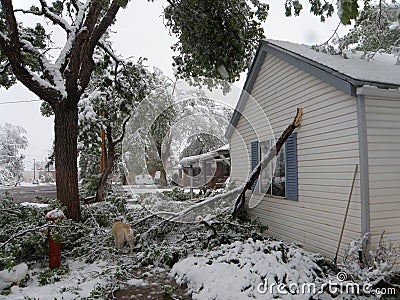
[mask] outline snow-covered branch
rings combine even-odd
[[[253,170],[251,174],[248,177],[245,184],[240,188],[242,189],[237,198],[234,207],[232,211],[232,215],[236,213],[244,205],[245,195],[246,191],[250,189],[253,185],[259,176],[261,172],[279,152],[287,139],[298,126],[300,126],[302,116],[303,112],[302,108],[298,108],[296,115],[292,123],[285,129],[276,142],[274,146],[270,148],[266,155],[264,157]]]
[[[0,74],[5,74],[7,72],[8,68],[10,65],[11,64],[7,61],[1,68],[0,70]]]
[[[78,0],[71,0],[71,3],[76,10],[77,11],[79,12],[82,8],[82,3]]]
[[[13,72],[17,78],[19,80],[27,87],[41,98],[44,99],[50,99],[51,102],[59,100],[62,96],[62,91],[57,89],[41,78],[29,70],[24,62],[22,53],[21,52],[21,43],[19,34],[18,23],[15,17],[12,2],[11,0],[2,0],[1,2],[4,15],[6,21],[7,39],[2,33],[0,36],[0,43],[2,50],[8,58],[13,70]]]
[[[58,25],[62,28],[68,33],[72,32],[72,29],[68,22],[65,19],[58,15],[52,12],[47,5],[46,1],[44,0],[39,0],[41,4],[42,9],[42,13],[49,19],[54,23]]]
[[[70,57],[72,48],[76,38],[76,36],[81,28],[84,20],[85,12],[90,2],[91,1],[87,1],[87,2],[83,7],[80,1],[74,1],[76,6],[76,7],[80,8],[77,11],[76,17],[74,21],[74,25],[69,34],[66,42],[55,63],[55,66],[62,72],[64,71],[67,65],[68,58]]]
[[[52,77],[48,79],[55,85],[51,85],[51,87],[55,88],[66,98],[67,94],[65,90],[64,83],[62,76],[59,70],[59,69],[52,64],[50,62],[37,48],[32,45],[29,41],[22,39],[21,42],[23,44],[23,48],[29,52],[35,55],[38,60],[39,60],[45,74],[48,74]],[[42,86],[46,86],[46,84],[42,82],[41,84]]]
[[[31,228],[29,228],[18,233],[12,236],[7,240],[0,245],[0,249],[4,247],[13,240],[18,237],[25,235],[25,234],[30,232],[39,231],[49,227],[51,227],[51,225],[47,224],[37,227]]]
[[[1,32],[0,33],[0,45],[4,43],[5,43],[9,42],[9,38]]]
[[[32,11],[34,10],[18,9],[14,9],[14,12],[20,12],[24,14],[32,14],[38,16],[42,16],[43,14],[42,12]]]
[[[123,60],[117,56],[109,45],[107,45],[107,43],[104,38],[103,36],[99,41],[98,44],[99,47],[107,54],[116,62],[121,63],[119,62],[123,62]]]
[[[205,206],[214,203],[218,203],[216,202],[229,198],[227,197],[232,197],[240,193],[244,186],[244,185],[237,187],[225,193],[217,195],[213,197],[207,198],[204,201],[198,202],[181,211],[178,216],[174,216],[176,217],[169,219],[172,221],[177,221],[181,218],[193,211]],[[234,205],[229,205],[229,209]]]

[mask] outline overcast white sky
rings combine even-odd
[[[146,0],[136,0],[129,3],[128,7],[120,12],[117,17],[117,21],[113,28],[112,38],[116,52],[125,57],[148,57],[148,66],[155,66],[162,70],[167,75],[172,77],[172,71],[171,66],[173,53],[170,48],[176,38],[170,36],[163,23],[162,12],[167,1],[157,0],[153,3]],[[12,102],[38,99],[35,95],[19,83],[8,90],[0,87],[0,124],[7,122],[21,126],[26,129],[29,143],[29,147],[25,152],[27,158],[26,165],[27,169],[31,167],[33,159],[44,160],[51,146],[54,137],[53,128],[53,119],[42,117],[39,110],[40,102],[36,102],[12,104],[5,104],[5,102]],[[323,43],[330,37],[339,22],[336,15],[322,24],[317,17],[309,14],[308,1],[304,1],[305,8],[301,16],[288,18],[284,17],[284,0],[270,0],[270,13],[267,21],[264,26],[267,38],[290,41],[298,43],[311,44]],[[13,5],[17,8],[22,6],[26,8],[33,3],[21,0],[16,0]],[[347,29],[342,27],[341,33]],[[237,86],[244,85],[242,81]]]

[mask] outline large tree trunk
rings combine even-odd
[[[66,217],[76,221],[81,221],[81,216],[80,203],[78,189],[77,154],[78,120],[78,110],[76,106],[72,107],[65,105],[65,102],[61,102],[57,106],[53,108],[55,115],[55,154],[56,176],[57,198],[66,208]]]

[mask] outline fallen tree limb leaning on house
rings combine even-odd
[[[199,202],[179,202],[179,207],[175,207],[172,211],[165,210],[165,202],[160,202],[157,196],[151,195],[147,200],[146,206],[152,213],[142,219],[137,221],[133,226],[135,226],[153,217],[160,217],[164,219],[151,228],[150,231],[154,228],[162,226],[167,222],[198,222],[210,226],[212,217],[221,214],[227,214],[230,212],[233,216],[244,204],[244,198],[246,190],[250,189],[253,184],[258,177],[260,173],[278,153],[288,138],[292,133],[300,124],[302,113],[302,108],[298,108],[296,116],[293,121],[283,132],[275,144],[266,155],[249,176],[245,183],[227,192],[208,198],[204,198]],[[154,205],[152,205],[150,200],[155,197]],[[164,203],[160,208],[156,206],[161,203]]]
[[[293,132],[296,128],[300,126],[302,114],[302,108],[298,108],[297,113],[293,121],[283,132],[273,147],[270,148],[268,152],[260,162],[253,170],[249,176],[242,189],[236,200],[235,204],[232,211],[232,216],[244,205],[245,201],[245,194],[247,190],[251,189],[251,188],[259,176],[261,171],[266,167],[273,158],[277,155],[288,138]]]

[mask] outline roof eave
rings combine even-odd
[[[285,61],[290,64],[295,66],[331,85],[351,96],[356,96],[356,89],[363,86],[374,86],[380,89],[398,89],[399,86],[392,84],[388,84],[377,82],[373,82],[358,80],[350,77],[333,69],[293,52],[267,41],[263,40],[260,44],[251,67],[248,73],[245,84],[225,135],[228,140],[231,138],[240,118],[242,112],[247,102],[248,97],[252,89],[267,52]]]

